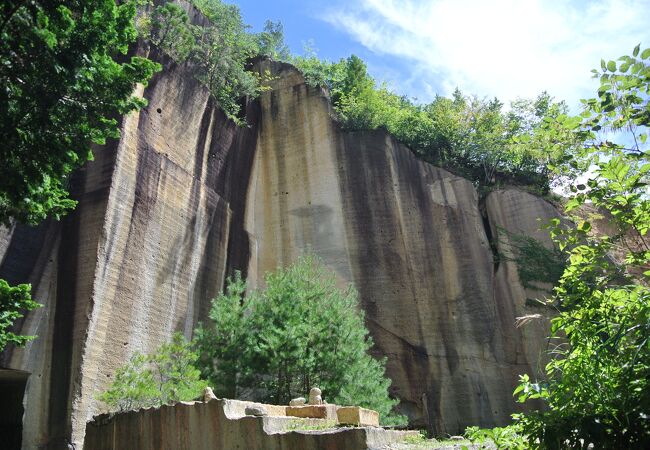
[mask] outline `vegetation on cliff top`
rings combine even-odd
[[[289,51],[283,41],[283,30],[281,24],[267,21],[264,31],[257,33],[249,33],[237,6],[217,0],[189,0],[208,20],[199,26],[192,23],[186,10],[178,4],[169,2],[154,7],[151,2],[143,2],[138,14],[136,26],[141,37],[149,41],[164,51],[177,62],[191,64],[195,77],[207,87],[229,118],[240,124],[244,124],[242,105],[247,97],[255,98],[265,89],[261,83],[262,79],[257,73],[247,68],[252,57],[263,56],[282,59],[289,57]]]
[[[555,174],[547,168],[560,162],[567,151],[575,148],[578,142],[571,133],[553,133],[553,139],[549,141],[549,131],[562,129],[561,124],[567,120],[568,106],[563,102],[557,102],[545,92],[534,99],[521,99],[512,103],[506,112],[498,99],[485,99],[475,96],[467,96],[457,89],[450,98],[438,96],[429,104],[421,104],[392,92],[385,84],[379,85],[367,72],[365,63],[355,55],[335,63],[319,60],[313,52],[306,56],[292,58],[291,62],[302,70],[308,83],[327,87],[330,91],[333,107],[344,128],[351,130],[384,128],[413,150],[418,157],[474,181],[477,186],[489,188],[503,184],[516,184],[530,187],[537,193],[546,194]]]
[[[394,93],[385,85],[379,85],[367,72],[365,63],[355,55],[335,63],[321,60],[310,50],[306,56],[292,56],[284,42],[281,24],[268,21],[262,33],[248,33],[237,6],[217,0],[192,0],[193,4],[210,20],[206,26],[191,25],[186,10],[175,4],[168,3],[152,8],[143,9],[138,22],[140,33],[180,62],[189,61],[196,67],[198,79],[205,83],[229,117],[241,124],[243,120],[241,108],[244,96],[255,98],[264,90],[260,75],[247,69],[249,58],[260,55],[292,63],[302,71],[309,85],[328,87],[337,118],[346,129],[353,130],[384,128],[413,150],[421,159],[448,169],[475,182],[477,186],[488,187],[503,184],[517,184],[529,187],[538,193],[547,194],[553,173],[547,168],[549,164],[557,165],[567,148],[577,144],[572,134],[554,134],[554,141],[546,141],[550,129],[561,129],[560,124],[567,119],[567,106],[543,92],[535,99],[514,101],[507,112],[499,100],[466,95],[456,90],[451,98],[439,96],[432,102],[424,105]]]

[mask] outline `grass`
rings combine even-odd
[[[409,446],[408,448],[423,449],[432,449],[447,448],[453,446],[459,447],[472,445],[472,441],[465,439],[461,440],[441,439],[427,439],[426,435],[422,433],[418,435],[409,435],[403,442]]]
[[[295,419],[288,425],[287,430],[290,431],[315,431],[331,429],[337,427],[337,423],[336,420],[325,420],[321,423],[315,423],[300,419]]]

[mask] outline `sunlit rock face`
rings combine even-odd
[[[393,393],[402,400],[401,407],[414,424],[425,425],[436,432],[459,432],[472,423],[484,426],[506,423],[516,407],[511,396],[519,374],[538,370],[546,324],[540,321],[527,328],[515,328],[515,317],[538,312],[525,305],[527,294],[518,280],[515,263],[495,261],[490,242],[499,227],[544,239],[538,218],[543,222],[559,214],[554,207],[542,199],[514,189],[491,192],[480,209],[478,193],[470,181],[416,159],[411,151],[382,130],[345,132],[332,120],[330,106],[323,92],[307,86],[291,67],[276,64],[263,66],[281,79],[274,90],[263,94],[257,146],[249,190],[245,227],[254,239],[250,268],[251,281],[259,283],[262,273],[292,261],[305,250],[315,253],[338,274],[342,284],[350,282],[358,289],[377,355],[387,357],[387,372],[393,381]]]
[[[0,366],[30,372],[25,399],[24,448],[58,448],[70,442],[82,445],[85,422],[102,409],[96,397],[111,381],[116,368],[125,363],[134,351],[151,351],[178,330],[189,336],[197,321],[205,319],[210,300],[222,289],[226,275],[242,269],[252,287],[261,285],[264,272],[289,263],[305,252],[312,252],[337,274],[341,287],[350,282],[358,289],[377,355],[387,358],[387,375],[393,379],[392,393],[402,399],[401,410],[415,423],[439,432],[457,433],[467,426],[504,424],[515,409],[511,394],[518,374],[537,370],[545,333],[543,323],[529,328],[515,328],[515,317],[536,312],[526,305],[526,293],[511,262],[496,263],[490,241],[497,227],[542,237],[537,220],[557,216],[557,211],[544,200],[514,189],[493,192],[481,205],[473,183],[421,161],[384,131],[344,132],[333,119],[325,91],[307,86],[295,69],[285,64],[261,62],[258,69],[274,74],[273,89],[245,107],[249,126],[240,128],[226,119],[206,90],[193,79],[190,70],[154,52],[149,55],[165,66],[140,93],[149,101],[147,108],[123,118],[121,139],[95,151],[95,160],[74,176],[71,189],[80,206],[62,222],[0,230],[0,276],[13,283],[32,282],[34,297],[44,305],[18,324],[23,333],[40,336],[23,350],[6,350],[0,358]]]

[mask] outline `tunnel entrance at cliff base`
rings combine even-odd
[[[22,371],[0,368],[0,441],[2,449],[13,450],[20,450],[22,443],[22,424],[24,412],[23,401],[26,385],[30,373]]]

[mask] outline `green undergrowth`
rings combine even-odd
[[[405,446],[402,448],[415,449],[443,449],[450,448],[463,449],[474,444],[470,439],[452,439],[440,437],[441,438],[428,438],[425,433],[421,431],[419,435],[408,435],[404,441]]]

